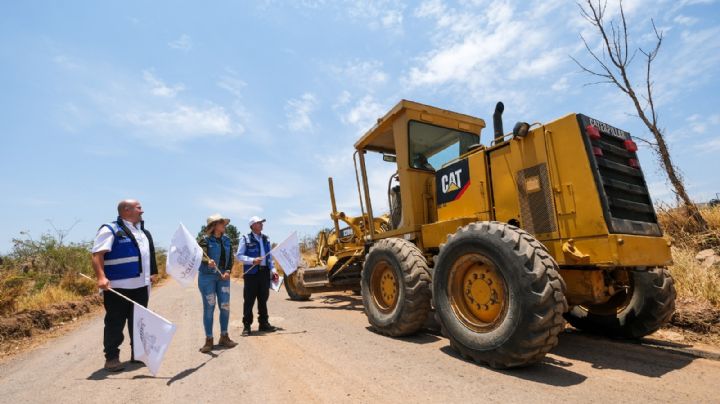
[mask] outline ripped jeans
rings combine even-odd
[[[221,335],[228,334],[228,329],[230,306],[230,280],[223,281],[217,273],[208,274],[201,272],[198,275],[198,286],[202,297],[203,305],[203,322],[205,333],[207,338],[213,337],[213,321],[216,304],[220,305],[220,323]]]

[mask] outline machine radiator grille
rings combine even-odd
[[[629,133],[587,116],[578,113],[579,122],[597,183],[608,226],[611,233],[619,233],[649,235],[657,236],[661,234],[654,208],[643,173],[638,162],[637,149]]]
[[[517,177],[518,194],[520,199],[521,218],[522,222],[521,224],[524,229],[534,234],[555,232],[557,228],[555,217],[555,211],[552,192],[546,164],[543,163],[536,166],[527,168],[518,172]]]

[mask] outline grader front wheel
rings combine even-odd
[[[430,286],[431,282],[427,262],[419,249],[412,243],[403,239],[391,238],[378,241],[370,250],[366,257],[362,270],[361,289],[365,311],[369,322],[377,332],[390,336],[405,336],[417,332],[423,325],[429,315],[431,295]]]
[[[449,237],[436,258],[433,279],[433,295],[436,311],[444,332],[450,340],[450,345],[464,356],[495,368],[522,367],[539,361],[557,344],[557,335],[562,331],[564,324],[562,313],[568,309],[564,293],[564,284],[557,271],[557,264],[542,245],[528,233],[514,226],[497,222],[477,222],[465,226]]]
[[[286,290],[291,300],[296,301],[305,301],[310,300],[311,292],[306,289],[299,284],[299,271],[295,271],[290,275],[286,277],[285,284]]]

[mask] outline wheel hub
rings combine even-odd
[[[397,303],[399,291],[399,286],[397,278],[391,266],[384,262],[378,265],[371,276],[372,294],[375,302],[379,309],[384,312],[388,312],[392,310]]]
[[[493,327],[501,318],[505,305],[506,288],[504,280],[500,276],[492,262],[478,254],[469,254],[457,260],[451,271],[450,293],[452,308],[464,324],[474,330],[482,330]]]

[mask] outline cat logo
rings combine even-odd
[[[436,173],[436,200],[438,204],[443,204],[458,200],[462,197],[465,192],[469,187],[471,182],[469,168],[467,159],[463,159],[440,169]]]
[[[453,192],[458,190],[462,188],[461,177],[462,169],[459,169],[442,176],[441,180],[442,188],[443,193]]]

